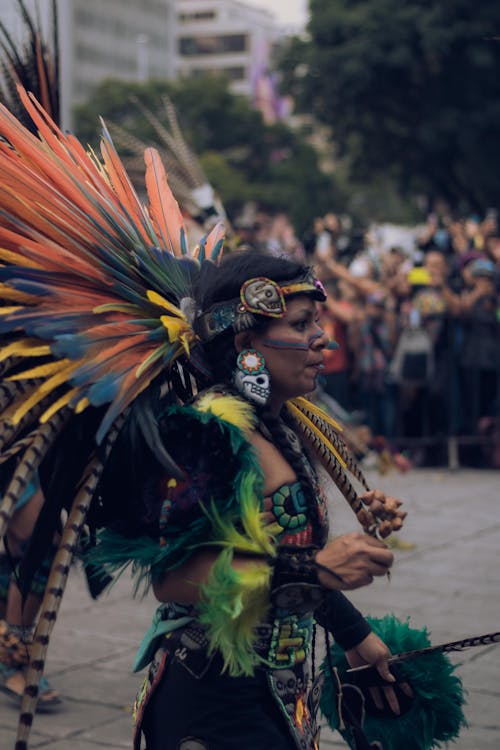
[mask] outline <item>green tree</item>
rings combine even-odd
[[[347,158],[354,179],[374,181],[378,173],[395,179],[402,193],[424,193],[431,199],[438,197],[446,199],[452,207],[480,210],[500,204],[500,181],[497,176],[500,151],[500,3],[496,0],[442,0],[438,3],[426,0],[310,0],[311,17],[306,38],[292,40],[282,58],[285,88],[294,95],[300,107],[330,125],[339,154]]]
[[[185,138],[198,155],[207,175],[233,218],[246,201],[254,200],[270,211],[287,210],[298,231],[304,231],[318,212],[324,212],[332,207],[332,201],[337,192],[331,178],[321,171],[316,153],[303,135],[282,124],[266,125],[261,115],[246,98],[230,93],[226,79],[211,77],[200,79],[189,79],[178,82],[154,81],[144,84],[106,80],[96,89],[88,103],[75,111],[76,132],[83,142],[96,147],[99,139],[99,117],[122,126],[146,143],[153,144],[157,138],[154,129],[132,99],[137,98],[161,120],[164,116],[162,98],[166,93],[174,103]]]

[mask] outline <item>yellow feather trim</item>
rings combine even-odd
[[[142,315],[142,311],[140,307],[136,305],[127,303],[106,303],[101,305],[95,306],[92,310],[93,313],[98,314],[108,312],[118,312],[122,313],[138,315]]]
[[[53,390],[66,380],[79,365],[79,363],[72,362],[68,365],[68,360],[62,360],[57,363],[61,369],[39,386],[30,397],[20,405],[13,415],[12,420],[13,425],[17,425],[30,410],[34,406]]]
[[[27,339],[23,339],[12,342],[8,345],[0,349],[0,363],[12,355],[23,356],[43,356],[51,353],[50,347],[47,345],[40,345],[37,340]]]
[[[81,362],[75,362],[69,361],[69,363],[61,369],[59,373],[57,373],[40,385],[40,389],[43,393],[47,393],[66,381],[71,374],[80,366]],[[61,360],[59,364],[67,363],[69,360]]]
[[[65,394],[59,399],[55,402],[44,412],[40,418],[40,423],[44,424],[58,411],[63,407],[67,405],[73,398],[77,396],[79,389],[77,388],[73,388]]]
[[[10,287],[5,284],[0,283],[0,297],[4,300],[10,300],[15,302],[19,302],[23,304],[30,304],[36,301],[37,297],[34,295],[30,295]]]
[[[256,419],[252,406],[236,396],[220,394],[214,392],[210,392],[203,395],[195,402],[194,407],[198,412],[209,412],[218,418],[235,426],[244,432],[250,431],[255,427]]]
[[[9,380],[15,381],[16,380],[22,380],[49,376],[58,371],[71,361],[67,359],[63,360],[59,360],[40,365],[7,378]]]
[[[75,410],[75,414],[79,414],[83,412],[90,404],[89,398],[85,397],[81,399],[80,399],[76,405]]]
[[[189,323],[184,319],[168,315],[162,315],[160,318],[162,324],[166,329],[168,337],[170,343],[174,343],[179,342],[182,346],[189,357],[190,351],[190,344],[194,343],[195,339],[195,335],[193,330]]]
[[[165,309],[173,315],[185,321],[187,320],[183,312],[177,307],[171,303],[162,296],[152,290],[148,290],[146,292],[148,300],[152,302],[156,305]]]
[[[5,316],[14,312],[24,309],[24,306],[18,306],[20,305],[16,306],[0,307],[0,315],[5,315]]]
[[[316,436],[321,443],[332,453],[343,468],[348,468],[344,460],[337,451],[333,445],[318,428],[314,424],[292,401],[287,401],[287,407],[296,419],[306,425]]]
[[[8,250],[4,248],[0,248],[0,259],[4,260],[13,265],[21,265],[25,267],[41,269],[43,266],[31,260],[26,258],[22,255],[18,253]]]
[[[298,397],[287,403],[295,404],[302,412],[302,408],[307,409],[331,425],[336,431],[343,432],[343,426],[334,419],[326,412],[315,404],[304,397]]]

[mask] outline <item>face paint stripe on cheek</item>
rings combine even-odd
[[[302,343],[285,339],[265,338],[263,339],[263,343],[267,346],[271,348],[281,349],[286,348],[307,351],[316,340],[324,335],[324,331],[320,329],[319,331],[312,335],[310,337],[306,343]]]
[[[302,350],[306,351],[309,347],[309,343],[301,343],[284,339],[264,338],[263,342],[266,346],[270,348],[281,349],[289,349]]]

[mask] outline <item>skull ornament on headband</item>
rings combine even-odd
[[[250,279],[243,284],[240,291],[240,295],[241,301],[245,309],[249,312],[260,314],[271,317],[282,317],[286,309],[286,305],[284,295],[280,286],[275,282],[270,279],[263,277]]]
[[[244,282],[240,290],[239,298],[218,302],[212,305],[210,309],[199,316],[195,323],[196,332],[202,341],[209,341],[231,327],[237,332],[253,328],[257,322],[256,315],[274,318],[282,318],[286,312],[286,297],[299,294],[305,294],[319,301],[325,301],[327,296],[324,288],[320,281],[314,277],[312,269],[307,269],[306,273],[295,279],[278,283],[266,277],[257,277],[251,278]]]

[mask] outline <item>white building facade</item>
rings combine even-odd
[[[230,82],[232,91],[253,98],[259,78],[269,69],[273,46],[278,34],[274,15],[266,9],[251,6],[237,0],[176,0],[176,48],[175,69],[178,77],[197,77],[208,73],[225,75]]]
[[[57,0],[59,37],[62,116],[63,127],[71,127],[71,111],[73,106],[85,102],[99,83],[108,78],[135,81],[144,81],[155,78],[172,78],[174,74],[175,15],[175,0]],[[2,11],[2,21],[13,37],[21,42],[25,28],[21,21],[17,0],[0,0]],[[38,4],[45,38],[49,44],[51,0],[27,0],[26,5],[31,12]]]
[[[258,108],[265,109],[273,92],[269,93],[269,77],[273,47],[280,34],[274,15],[266,9],[248,5],[238,0],[57,0],[58,16],[62,126],[72,128],[71,112],[74,106],[86,102],[96,87],[107,78],[135,81],[202,76],[208,74],[223,74],[228,78],[232,92],[248,96]],[[26,33],[17,0],[0,0],[1,20],[13,37],[21,44]],[[24,0],[30,13],[38,7],[45,39],[51,45],[51,0]]]

